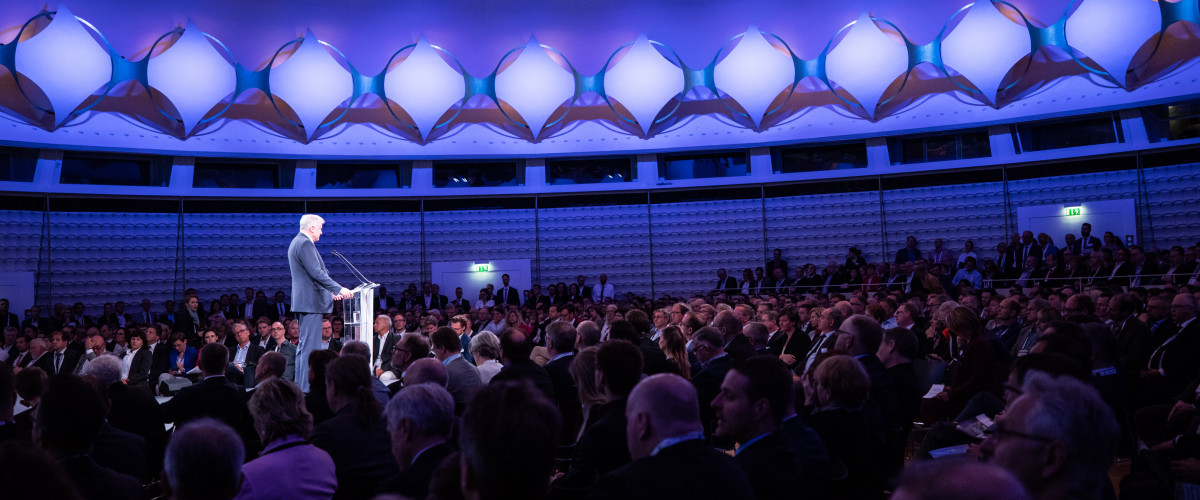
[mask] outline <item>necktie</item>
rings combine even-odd
[[[282,316],[284,316],[284,307],[282,303],[281,303],[279,304],[278,305],[279,315]]]
[[[55,375],[61,371],[61,367],[63,354],[61,353],[55,353],[55,370],[54,368]]]

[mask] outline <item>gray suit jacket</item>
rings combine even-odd
[[[458,357],[446,366],[448,377],[447,389],[451,394],[455,402],[456,410],[464,408],[466,404],[470,399],[483,385],[477,368],[462,357]]]
[[[313,242],[304,233],[298,233],[289,246],[288,257],[292,281],[291,310],[295,312],[308,313],[328,313],[332,311],[333,294],[338,293],[342,287],[329,277],[327,270]]]

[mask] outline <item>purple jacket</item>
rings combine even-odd
[[[337,489],[334,461],[326,452],[294,434],[270,442],[259,457],[245,464],[242,468],[243,478],[242,487],[236,499],[278,499],[282,500],[331,498]]]

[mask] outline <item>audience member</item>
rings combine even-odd
[[[1008,404],[1004,413],[996,419],[995,429],[982,445],[983,457],[1015,474],[1033,498],[1039,500],[1072,499],[1099,499],[1111,493],[1108,472],[1115,454],[1119,435],[1117,423],[1111,410],[1101,399],[1094,388],[1070,377],[1056,377],[1036,372],[1027,374],[1020,394]]]
[[[879,422],[874,422],[862,408],[870,392],[870,379],[862,365],[850,356],[832,355],[817,363],[812,370],[801,377],[805,396],[805,402],[802,416],[807,424],[815,430],[825,444],[832,459],[840,461],[846,469],[846,478],[835,486],[835,498],[875,498],[880,494],[876,489],[881,483],[880,475],[886,471],[870,467],[871,451],[884,440],[884,430]]]
[[[338,489],[335,465],[329,454],[308,441],[313,431],[313,417],[306,409],[304,394],[292,383],[276,376],[261,381],[249,401],[249,411],[254,421],[254,427],[264,447],[258,457],[242,466],[243,477],[237,499],[330,498]]]
[[[798,492],[807,490],[800,461],[790,448],[785,433],[779,430],[788,407],[787,401],[793,391],[790,374],[785,365],[773,355],[752,357],[737,363],[726,375],[718,395],[711,403],[715,417],[714,434],[734,441],[740,444],[733,456],[750,480],[756,499],[777,499],[794,498]]]
[[[336,466],[337,492],[333,498],[355,499],[369,497],[378,487],[380,483],[398,471],[397,465],[391,451],[390,441],[379,403],[371,388],[371,376],[367,361],[355,355],[344,355],[330,362],[326,368],[326,398],[335,415],[313,429],[311,442],[329,454]]]
[[[499,360],[500,356],[500,343],[498,338],[490,332],[479,332],[471,340],[469,349],[475,362],[481,381],[484,385],[489,384],[492,379],[503,367]]]
[[[104,403],[100,395],[91,385],[76,377],[65,374],[51,380],[37,407],[33,430],[33,441],[62,466],[75,489],[85,499],[136,499],[145,497],[140,481],[135,477],[123,474],[99,465],[91,456],[92,447],[105,422]]]
[[[625,427],[625,412],[628,395],[640,379],[643,370],[642,351],[631,343],[618,341],[612,341],[602,344],[597,353],[596,377],[598,386],[603,390],[607,402],[601,406],[593,409],[593,415],[579,440],[571,466],[565,474],[554,481],[554,488],[566,491],[578,491],[588,489],[600,475],[616,469],[631,460],[627,446],[623,439]]]
[[[304,395],[306,409],[312,416],[314,426],[322,423],[333,416],[333,412],[330,408],[326,396],[325,383],[313,383],[325,380],[327,365],[334,359],[338,358],[338,353],[331,350],[316,350],[309,357],[309,383],[310,391]]]
[[[733,364],[733,360],[724,352],[724,338],[720,331],[712,327],[704,327],[694,334],[692,340],[693,346],[700,368],[691,380],[698,394],[700,407],[700,416],[706,436],[712,437],[714,425],[714,415],[710,404],[720,391],[720,386]]]
[[[448,386],[449,378],[446,367],[434,358],[422,358],[411,364],[405,375],[406,382],[404,385],[434,384],[444,388]]]
[[[736,500],[754,498],[754,491],[742,468],[730,457],[714,450],[704,443],[704,435],[698,411],[699,403],[695,388],[686,380],[674,374],[660,374],[649,377],[638,384],[630,395],[626,408],[626,442],[633,461],[601,477],[591,492],[588,498],[609,499],[716,498]]]
[[[455,413],[460,414],[469,400],[483,385],[477,368],[465,359],[461,353],[462,345],[460,337],[449,327],[440,327],[430,337],[433,353],[436,359],[443,364],[448,376],[448,381],[445,387],[455,399]]]
[[[162,406],[165,421],[172,422],[180,426],[192,420],[204,417],[214,418],[235,429],[243,429],[248,421],[243,389],[230,383],[225,375],[228,356],[228,350],[224,345],[217,343],[209,343],[201,349],[198,363],[201,371],[202,380],[196,384],[184,388]]]
[[[220,421],[209,418],[198,418],[184,425],[174,432],[164,458],[164,488],[171,498],[177,500],[216,500],[231,499],[237,496],[242,479],[242,466],[245,456],[242,441],[232,429]]]
[[[560,424],[558,412],[543,392],[527,380],[495,381],[486,389],[477,393],[463,414],[459,438],[462,494],[468,500],[540,499],[546,497],[550,486],[547,480],[553,470],[557,436]]]
[[[1021,483],[1013,474],[997,466],[962,460],[952,460],[944,462],[926,462],[915,465],[900,477],[896,490],[892,496],[892,500],[1031,500]]]
[[[452,429],[456,422],[454,401],[451,394],[443,387],[427,383],[407,386],[389,401],[385,411],[388,431],[391,437],[391,451],[401,471],[381,483],[375,494],[397,494],[408,498],[421,499],[426,498],[434,473],[445,458],[453,453],[454,449],[448,442]]]
[[[544,368],[533,361],[530,357],[532,350],[529,335],[518,329],[510,328],[503,331],[500,337],[501,354],[504,362],[504,367],[494,376],[489,384],[507,381],[522,380],[528,380],[550,400],[554,401],[554,390],[552,381]]]

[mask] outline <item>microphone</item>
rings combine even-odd
[[[330,251],[334,256],[343,261],[350,270],[350,276],[354,276],[354,279],[358,279],[361,284],[376,284],[369,279],[359,271],[358,267],[354,267],[354,264],[350,264],[350,259],[348,259],[340,252],[336,251]]]

